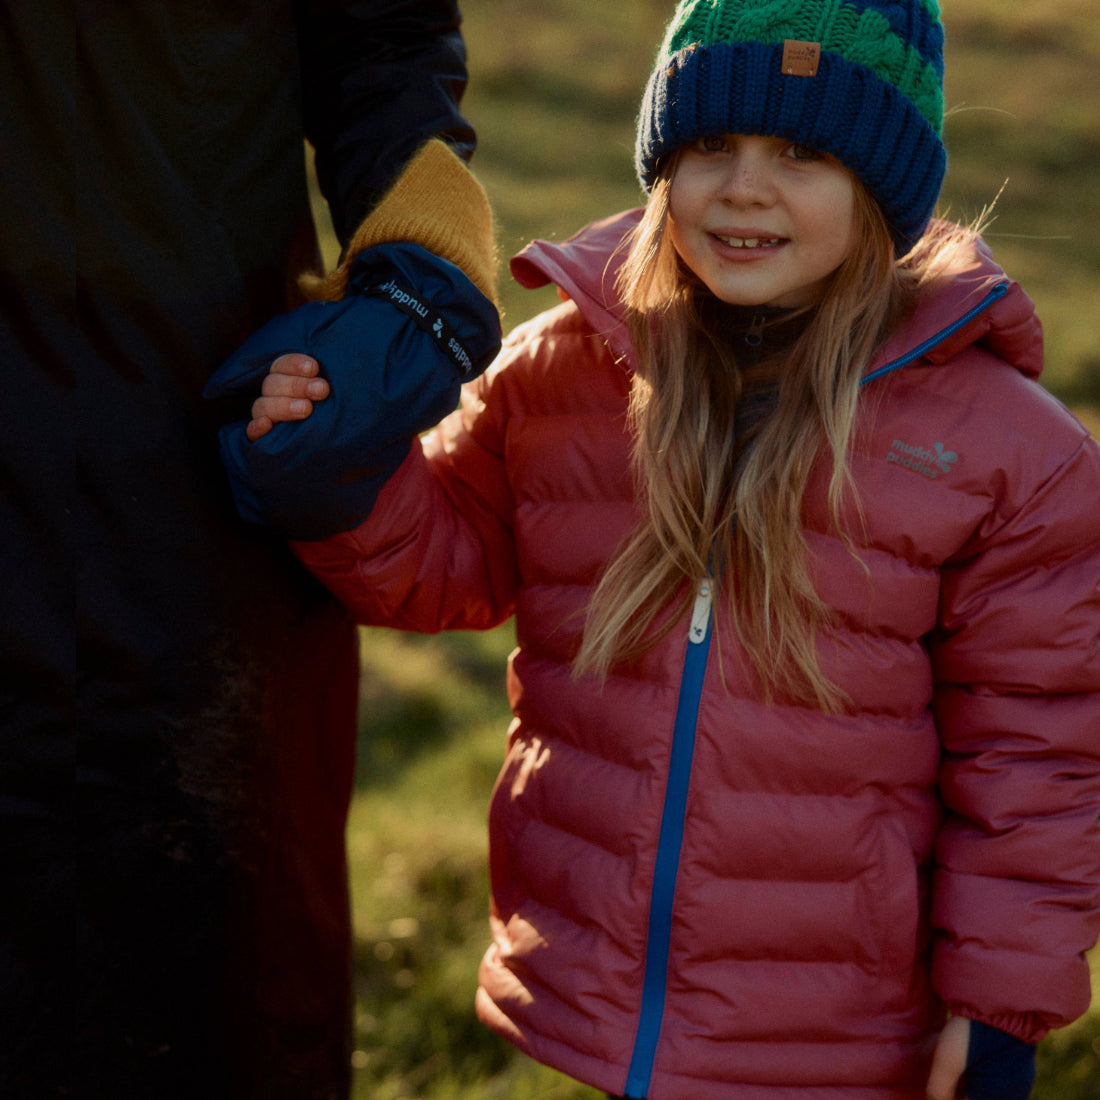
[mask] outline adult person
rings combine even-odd
[[[229,0],[207,3],[7,3],[0,18],[0,347],[7,397],[1,442],[0,843],[6,883],[0,930],[0,1093],[11,1097],[337,1099],[349,1085],[350,939],[343,836],[354,752],[357,664],[351,620],[274,538],[238,520],[217,455],[216,429],[236,411],[200,398],[205,379],[257,326],[300,302],[295,277],[317,257],[304,168],[303,137],[316,147],[319,178],[347,256],[396,234],[448,255],[491,295],[491,231],[485,197],[465,166],[476,139],[458,107],[467,76],[458,5],[442,0]],[[326,290],[339,295],[347,265]]]

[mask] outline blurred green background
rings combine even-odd
[[[359,767],[349,837],[356,928],[356,1100],[592,1100],[601,1094],[527,1061],[477,1023],[472,1012],[477,965],[486,942],[485,807],[503,752],[508,716],[504,695],[504,661],[514,642],[510,625],[488,634],[420,638],[379,630],[363,630]],[[1100,22],[1094,0],[1007,4],[1000,0],[951,0],[946,5],[949,175],[942,206],[954,218],[968,221],[1000,194],[988,238],[1000,262],[1035,298],[1048,331],[1045,382],[1100,436],[1100,343],[1093,309],[1100,295],[1100,98]],[[464,107],[481,135],[474,166],[495,207],[502,262],[534,237],[566,238],[588,221],[641,202],[632,167],[635,111],[673,0],[464,0],[471,81]],[[1099,1100],[1100,998],[1087,1018],[1042,1043],[1034,1100]],[[521,291],[504,275],[501,295],[507,329],[557,301],[553,290]],[[337,249],[329,234],[324,250],[331,261]]]

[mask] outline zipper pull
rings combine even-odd
[[[701,582],[694,602],[689,633],[689,640],[691,644],[700,645],[706,640],[710,620],[713,598],[713,580],[708,574]]]
[[[757,347],[761,345],[763,341],[763,334],[766,321],[766,316],[754,313],[753,318],[748,329],[745,333],[743,339],[746,344],[753,347]]]

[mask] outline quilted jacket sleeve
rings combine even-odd
[[[1085,1012],[1089,1003],[1089,976],[1083,953],[1095,944],[1100,926],[1100,546],[1100,448],[1088,438],[1016,508],[990,522],[964,554],[943,569],[940,631],[932,649],[938,687],[935,705],[943,746],[941,789],[947,815],[938,840],[933,900],[934,950],[933,974],[937,989],[952,1010],[1033,1042]]]
[[[505,417],[492,406],[492,380],[486,376],[464,388],[460,407],[423,440],[414,442],[404,462],[382,490],[369,518],[356,529],[323,541],[291,543],[301,560],[350,608],[359,622],[424,633],[453,629],[487,629],[504,621],[512,615],[519,581],[512,522],[513,503],[505,462]]]

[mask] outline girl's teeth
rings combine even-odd
[[[721,239],[730,246],[736,248],[745,248],[752,249],[764,246],[771,246],[777,243],[775,239],[747,238],[736,238],[722,237]]]

